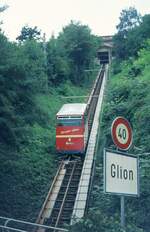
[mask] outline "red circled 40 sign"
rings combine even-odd
[[[118,117],[113,121],[111,130],[112,136],[113,141],[117,147],[123,150],[128,150],[132,143],[132,131],[131,127],[129,123],[125,118],[121,117]]]

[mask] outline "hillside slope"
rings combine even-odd
[[[130,197],[125,197],[126,228],[128,232],[149,232],[150,224],[149,220],[150,216],[150,212],[149,208],[150,202],[150,181],[150,125],[149,121],[150,117],[150,41],[148,41],[146,48],[140,50],[137,59],[131,59],[122,63],[118,66],[121,71],[114,75],[116,71],[112,64],[112,69],[110,77],[108,81],[102,119],[100,122],[100,137],[99,148],[97,154],[96,166],[93,190],[90,202],[90,208],[86,218],[71,228],[72,232],[82,231],[91,232],[89,231],[99,232],[97,231],[106,232],[119,232],[123,231],[120,226],[120,197],[111,195],[105,195],[103,191],[103,149],[106,148],[116,149],[111,137],[111,125],[113,120],[118,116],[122,116],[126,118],[130,121],[133,131],[133,144],[128,152],[139,156],[140,162],[140,198]]]
[[[0,215],[15,218],[27,220],[31,221],[35,221],[43,202],[44,201],[51,183],[58,167],[58,161],[59,159],[55,151],[55,116],[57,112],[64,103],[73,102],[86,102],[86,98],[77,96],[84,96],[89,95],[96,73],[94,73],[90,80],[84,84],[84,86],[77,87],[69,82],[64,83],[57,87],[53,88],[49,88],[49,94],[37,94],[35,101],[39,112],[43,112],[37,117],[40,117],[40,122],[36,122],[32,125],[26,126],[26,143],[22,145],[20,150],[15,152],[1,153],[0,172],[1,185],[0,196]]]

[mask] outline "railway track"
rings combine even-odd
[[[83,160],[80,158],[68,158],[70,159],[65,159],[61,161],[59,168],[52,184],[37,220],[36,223],[50,226],[54,228],[63,228],[66,224],[70,224],[73,211],[77,193],[83,166]],[[100,91],[105,69],[103,66],[96,80],[90,96],[88,100],[88,113],[89,127],[89,131],[91,131],[94,116],[97,104],[98,98],[92,96],[99,96]],[[54,229],[50,229],[46,230],[40,227],[36,232],[40,232],[57,231]]]
[[[69,224],[71,219],[71,215],[73,210],[76,193],[77,193],[78,185],[82,169],[82,165],[83,165],[82,161],[78,160],[74,160],[69,162],[66,165],[66,173],[64,177],[59,193],[54,206],[50,219],[50,225],[52,226],[59,227],[63,227],[64,224]]]
[[[47,225],[53,227],[59,228],[64,226],[65,224],[69,224],[70,222],[75,200],[76,195],[81,174],[83,163],[84,162],[80,159],[76,159],[72,158],[74,159],[62,160],[59,168],[52,185],[45,202],[36,223]],[[35,231],[39,232],[50,231],[50,230],[45,230],[41,228],[39,228],[39,229]]]
[[[92,91],[88,101],[89,108],[88,112],[89,122],[89,131],[91,131],[93,120],[97,104],[98,98],[100,91],[103,78],[105,70],[105,66],[103,66],[99,75],[95,83]],[[95,97],[92,96],[97,96]]]

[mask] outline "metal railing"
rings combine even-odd
[[[32,226],[33,230],[32,228],[32,232],[35,227],[38,228],[49,229],[49,231],[53,231],[68,232],[69,230],[62,228],[48,226],[35,223],[33,223],[21,220],[11,219],[13,218],[1,217],[0,215],[0,231],[3,232],[9,232],[13,231],[22,232],[31,232],[31,230],[25,229],[26,230],[18,228],[17,229],[17,224],[24,227]],[[11,226],[7,225],[11,223],[15,223],[15,225],[14,226],[10,225]]]

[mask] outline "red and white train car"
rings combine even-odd
[[[70,104],[64,104],[57,114],[56,115],[56,124],[57,122],[56,129],[56,148],[57,152],[64,154],[82,154],[84,153],[88,137],[88,132],[87,111],[87,104],[81,103],[72,103]]]

